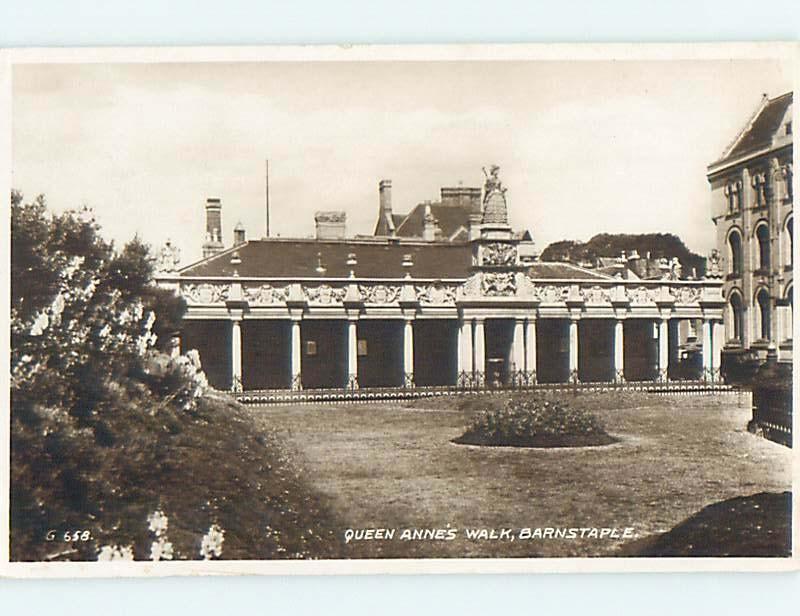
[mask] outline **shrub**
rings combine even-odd
[[[12,193],[11,340],[11,473],[10,542],[12,560],[76,560],[336,557],[338,546],[332,527],[332,518],[294,464],[279,439],[256,426],[253,418],[231,399],[209,392],[196,352],[173,358],[159,350],[159,338],[168,338],[179,324],[185,306],[180,299],[152,284],[152,261],[147,247],[136,238],[118,251],[102,238],[90,210],[49,215],[43,197],[25,205],[17,192]]]
[[[494,446],[539,447],[568,447],[609,444],[615,441],[606,431],[596,416],[586,411],[568,406],[565,402],[526,396],[511,397],[500,409],[490,409],[479,414],[467,428],[462,436],[454,440],[455,443]]]

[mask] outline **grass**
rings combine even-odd
[[[460,532],[455,540],[409,541],[392,540],[354,541],[344,547],[346,558],[391,557],[456,557],[607,556],[619,554],[622,539],[467,540],[463,529],[514,529],[544,527],[633,527],[636,541],[664,533],[712,503],[762,492],[783,492],[791,487],[791,450],[747,433],[746,424],[750,416],[749,399],[735,394],[716,396],[668,396],[607,393],[570,396],[569,403],[595,413],[619,443],[597,448],[529,449],[460,446],[448,442],[461,435],[475,414],[504,400],[473,397],[362,405],[274,407],[248,409],[262,429],[275,429],[290,445],[310,482],[324,494],[341,526],[336,533],[341,541],[347,528],[396,528],[398,537],[404,528],[456,528]]]

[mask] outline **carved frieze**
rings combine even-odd
[[[228,284],[198,283],[200,284],[189,283],[181,286],[181,292],[183,296],[189,304],[215,304],[225,302],[228,298],[230,289]]]
[[[494,242],[482,246],[482,264],[486,266],[511,266],[515,265],[517,257],[517,250],[514,245],[500,242]]]
[[[456,285],[447,285],[440,283],[433,283],[428,285],[420,285],[415,287],[416,297],[421,304],[455,304],[457,289]]]
[[[650,304],[655,303],[657,297],[657,293],[656,289],[650,289],[644,286],[640,286],[633,289],[628,290],[628,297],[632,305]]]
[[[514,272],[500,272],[496,273],[488,272],[483,274],[482,278],[481,291],[484,296],[514,296],[516,293],[516,278]]]
[[[252,305],[273,305],[282,303],[288,300],[289,292],[289,287],[274,287],[268,284],[260,285],[247,285],[244,289],[244,298]]]
[[[346,288],[340,287],[333,287],[326,284],[315,287],[303,287],[303,294],[310,303],[314,303],[326,305],[335,304],[341,304],[346,296],[347,292]]]
[[[384,285],[380,284],[373,286],[367,286],[365,285],[359,286],[359,291],[365,302],[371,304],[388,304],[397,301],[401,292],[401,287],[396,285]]]
[[[561,303],[566,301],[569,296],[570,288],[566,285],[548,285],[544,286],[537,286],[534,295],[539,301],[546,304]]]
[[[604,304],[612,302],[612,289],[595,285],[587,288],[580,288],[579,293],[580,297],[588,304]]]
[[[670,294],[675,300],[676,304],[691,304],[699,302],[702,297],[702,289],[695,287],[674,287],[670,289]]]

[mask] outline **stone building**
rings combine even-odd
[[[674,379],[717,380],[724,304],[721,279],[685,280],[667,274],[658,279],[621,278],[566,263],[539,262],[532,256],[530,234],[515,232],[508,223],[507,193],[495,165],[488,170],[483,188],[442,189],[442,202],[417,206],[406,216],[397,216],[391,209],[391,183],[382,180],[378,189],[379,215],[373,236],[347,237],[343,212],[317,212],[317,237],[304,239],[270,238],[247,240],[241,232],[233,246],[177,271],[159,275],[159,282],[185,297],[188,308],[181,336],[182,349],[198,349],[210,382],[218,388],[244,392],[309,391],[367,392],[395,388],[531,387],[541,383],[659,381]],[[700,323],[702,359],[688,371],[680,359],[679,331],[687,320]],[[222,228],[216,207],[211,208],[212,226]]]
[[[725,330],[725,352],[733,354],[746,350],[756,351],[761,359],[765,359],[768,348],[775,348],[780,360],[791,361],[792,346],[793,292],[792,92],[771,99],[764,95],[758,107],[719,159],[709,166],[707,178],[711,188],[712,218],[716,226],[716,243],[724,266]]]

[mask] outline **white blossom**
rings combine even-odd
[[[224,541],[224,531],[216,523],[211,525],[207,534],[203,536],[201,543],[200,554],[204,560],[208,560],[221,557],[222,551],[222,545]]]
[[[42,335],[49,325],[49,315],[45,312],[41,312],[36,318],[33,323],[30,332],[31,336],[38,336]]]
[[[151,548],[150,557],[152,561],[167,560],[173,560],[173,544],[165,539],[167,537],[160,537],[152,543]]]
[[[168,526],[168,517],[159,509],[150,514],[147,519],[149,526],[148,525],[149,530],[159,537],[166,533]]]
[[[134,558],[133,549],[131,545],[122,547],[116,545],[112,546],[103,546],[101,547],[97,557],[98,561],[132,561]]]

